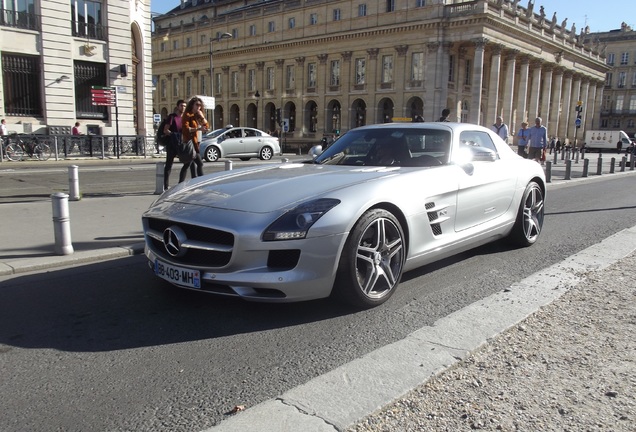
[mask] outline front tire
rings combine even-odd
[[[524,192],[519,208],[516,221],[509,236],[509,240],[514,244],[518,246],[525,247],[532,245],[536,242],[541,232],[544,219],[544,211],[545,207],[543,190],[538,183],[531,181],[527,186]]]
[[[334,294],[341,299],[357,308],[365,309],[377,306],[388,300],[395,290],[402,276],[406,253],[404,233],[400,224],[396,217],[388,211],[381,209],[373,209],[366,212],[357,222],[347,240],[340,260],[334,290]]]
[[[210,162],[214,162],[218,160],[220,156],[220,153],[218,148],[212,145],[210,145],[205,149],[204,156],[206,161]]]

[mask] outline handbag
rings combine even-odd
[[[188,163],[192,161],[196,157],[194,145],[192,139],[185,142],[182,140],[179,144],[178,142],[177,151],[177,155],[181,163]]]

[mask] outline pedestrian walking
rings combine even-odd
[[[441,115],[438,121],[441,122],[448,122],[450,121],[449,118],[451,112],[449,108],[444,108],[441,113]]]
[[[529,145],[528,158],[532,159],[540,163],[541,163],[542,156],[548,144],[548,140],[547,131],[546,127],[542,125],[542,118],[538,116],[535,120],[535,126],[529,128]]]
[[[503,122],[503,118],[501,116],[497,116],[495,124],[492,125],[491,129],[496,133],[506,142],[507,142],[509,134],[509,130],[507,125]]]
[[[526,122],[522,122],[521,127],[517,134],[518,139],[517,143],[518,155],[527,158],[526,148],[529,140],[529,136],[528,123]]]
[[[174,160],[177,155],[177,149],[178,145],[181,141],[182,131],[182,116],[186,106],[184,99],[179,99],[173,111],[166,119],[163,125],[163,134],[162,143],[166,152],[166,159],[164,169],[164,191],[168,189],[169,185],[169,179]],[[197,176],[192,165],[191,174],[193,178]]]
[[[199,132],[206,132],[208,129],[208,123],[203,113],[205,109],[203,101],[199,97],[194,97],[188,102],[182,117],[182,138],[183,142],[187,142],[191,140],[193,144],[195,153],[193,158],[190,162],[185,162],[181,170],[179,182],[184,181],[189,167],[196,165],[196,173],[193,177],[203,176],[203,163],[199,151]]]

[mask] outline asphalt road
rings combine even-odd
[[[636,198],[633,193],[634,175],[622,175],[549,186],[544,230],[540,241],[531,248],[515,250],[497,242],[406,274],[399,289],[387,304],[369,311],[357,312],[326,300],[286,305],[255,304],[178,290],[153,277],[141,256],[66,269],[0,278],[0,410],[0,431],[96,430],[123,431],[198,431],[220,422],[235,405],[253,406],[384,345],[394,342],[452,312],[500,290],[529,275],[636,223]],[[130,169],[117,173],[118,181],[140,185],[148,181],[154,186],[154,171]],[[20,174],[28,185],[37,176],[46,174]],[[98,170],[102,177],[114,172]]]

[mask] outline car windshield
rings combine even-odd
[[[449,130],[420,128],[380,128],[358,129],[351,130],[341,137],[315,159],[315,163],[322,164],[363,166],[395,166],[414,167],[433,166],[447,164],[450,151],[451,135]]]

